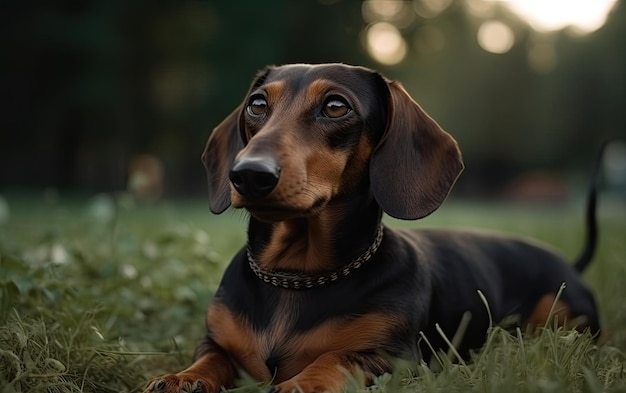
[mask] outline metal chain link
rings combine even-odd
[[[300,273],[266,270],[259,266],[251,251],[250,246],[247,247],[247,256],[250,267],[257,277],[263,281],[274,286],[289,289],[307,289],[315,287],[320,287],[346,276],[358,269],[374,255],[378,249],[382,241],[383,235],[383,225],[381,224],[378,229],[374,241],[367,250],[356,259],[348,264],[337,270],[326,274],[312,275],[304,273]]]

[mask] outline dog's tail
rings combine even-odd
[[[604,152],[606,147],[611,141],[605,141],[602,144],[597,155],[594,165],[588,192],[587,197],[587,204],[585,222],[586,233],[585,236],[585,246],[573,266],[579,272],[583,272],[591,261],[597,245],[598,236],[597,213],[596,215],[597,205],[597,196],[601,173]]]

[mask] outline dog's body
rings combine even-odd
[[[220,214],[230,205],[250,211],[248,245],[232,259],[207,314],[207,336],[197,349],[194,363],[185,371],[156,378],[148,385],[146,392],[182,392],[185,386],[195,392],[218,392],[221,386],[231,387],[240,370],[256,379],[274,383],[274,391],[339,392],[347,380],[346,371],[360,369],[372,376],[390,370],[389,356],[410,359],[427,358],[432,354],[420,331],[435,349],[449,349],[435,328],[436,323],[451,339],[465,315],[471,316],[458,349],[463,356],[482,345],[489,325],[513,316],[521,326],[541,326],[556,315],[561,323],[580,317],[577,328],[597,333],[600,328],[594,301],[577,274],[590,261],[595,243],[595,226],[591,230],[585,252],[574,268],[556,253],[531,242],[488,232],[435,230],[400,231],[381,226],[382,212],[404,219],[416,219],[428,215],[442,203],[463,167],[456,142],[422,111],[400,86],[365,68],[332,64],[328,65],[296,65],[266,68],[255,80],[245,101],[212,133],[203,157],[208,173],[211,211]],[[590,207],[590,223],[594,220],[595,198]],[[558,299],[556,295],[563,282],[567,286]]]

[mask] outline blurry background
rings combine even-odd
[[[0,190],[72,190],[91,193],[133,189],[146,197],[204,195],[207,181],[199,158],[210,131],[240,103],[255,72],[266,65],[299,62],[342,62],[368,66],[402,82],[421,105],[460,142],[467,166],[454,195],[560,200],[567,198],[571,184],[583,185],[601,140],[626,135],[626,3],[619,0],[456,0],[370,1],[340,0],[292,1],[75,0],[57,1],[39,0],[27,2],[3,2],[0,75],[3,99],[0,109]],[[624,143],[613,144],[607,165],[614,188],[624,195],[626,172]]]

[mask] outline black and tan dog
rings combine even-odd
[[[397,231],[381,225],[382,212],[401,219],[419,219],[433,212],[444,201],[463,166],[456,142],[414,102],[400,85],[369,69],[338,64],[268,67],[257,76],[242,104],[212,132],[203,156],[208,175],[211,212],[220,214],[230,205],[249,211],[248,245],[235,255],[207,312],[208,333],[197,349],[192,366],[178,373],[157,377],[149,383],[146,392],[218,392],[221,387],[231,387],[240,371],[259,380],[273,383],[272,391],[340,392],[350,372],[359,369],[372,376],[390,370],[389,356],[415,360],[432,354],[421,338],[421,331],[433,347],[447,350],[447,345],[435,328],[435,323],[451,338],[465,313],[472,316],[458,349],[463,354],[482,345],[491,319],[479,292],[485,297],[494,323],[516,315],[521,326],[545,324],[551,310],[563,321],[579,317],[578,329],[588,328],[594,335],[600,330],[594,300],[578,276],[591,258],[595,244],[595,198],[590,202],[588,239],[583,255],[573,267],[554,252],[531,242],[493,233],[439,230]],[[556,303],[554,298],[562,283],[567,286]]]

